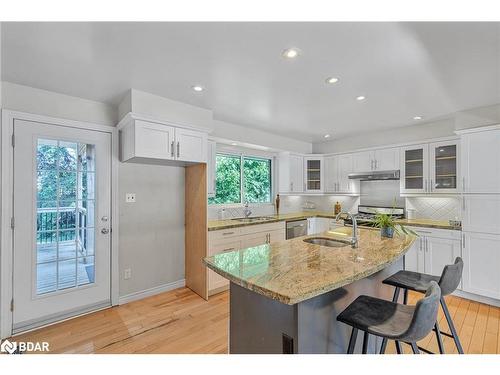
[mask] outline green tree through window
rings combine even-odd
[[[243,197],[243,202],[247,201],[250,203],[270,203],[272,187],[271,160],[263,158],[241,156],[237,155],[217,154],[216,159],[216,193],[215,197],[209,199],[209,204],[229,204],[242,203],[242,195]],[[240,184],[243,178],[243,186]]]

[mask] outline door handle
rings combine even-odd
[[[181,157],[180,156],[180,143],[178,140],[177,145],[177,158]]]
[[[102,234],[107,234],[111,231],[107,228],[102,228],[101,231]]]

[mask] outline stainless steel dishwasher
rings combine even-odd
[[[297,220],[295,221],[287,221],[286,224],[286,240],[291,239],[293,238],[302,236],[307,235],[307,220]]]

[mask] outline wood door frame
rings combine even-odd
[[[111,288],[110,293],[112,306],[119,305],[119,246],[118,183],[119,149],[118,129],[114,126],[100,125],[79,121],[51,117],[47,116],[2,109],[1,114],[1,130],[0,134],[1,154],[1,167],[0,177],[1,185],[0,248],[0,339],[11,336],[13,325],[13,313],[10,308],[13,292],[13,234],[11,226],[11,217],[13,217],[13,202],[14,150],[12,146],[12,137],[15,120],[22,120],[81,129],[97,131],[111,134],[111,228],[111,246],[110,250],[111,256],[110,282]]]

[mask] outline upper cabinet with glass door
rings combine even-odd
[[[321,157],[305,157],[304,160],[305,184],[305,191],[311,193],[319,193],[323,192],[324,180],[323,161],[325,160]]]
[[[458,174],[460,170],[459,165],[458,141],[454,142],[446,142],[432,143],[429,145],[430,159],[430,192],[435,193],[454,193],[458,192]]]
[[[426,194],[443,193],[458,193],[459,169],[458,147],[459,147],[457,140],[448,141],[404,147],[401,150],[401,193],[410,194],[417,194],[422,193]]]

